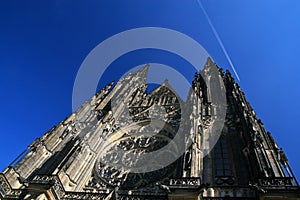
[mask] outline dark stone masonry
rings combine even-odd
[[[180,99],[167,80],[151,92],[146,92],[147,85],[145,82],[149,65],[122,78],[115,84],[111,83],[82,105],[79,109],[35,141],[9,166],[0,175],[0,199],[36,199],[40,200],[103,199],[137,200],[141,199],[166,200],[197,200],[204,199],[208,200],[235,199],[247,200],[254,199],[300,199],[300,191],[298,183],[283,151],[276,144],[270,133],[266,131],[263,124],[247,101],[244,94],[229,72],[218,68],[209,58],[202,71],[195,74],[187,99]]]

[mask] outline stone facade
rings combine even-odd
[[[8,167],[0,175],[0,199],[36,199],[40,200],[77,199],[156,199],[184,200],[207,199],[300,199],[300,189],[283,151],[277,146],[270,133],[266,132],[262,122],[256,116],[242,91],[229,72],[224,72],[209,59],[201,73],[196,73],[187,98],[184,102],[173,90],[171,85],[166,81],[150,93],[146,91],[147,86],[145,82],[149,65],[120,79],[117,84],[111,83],[86,102],[74,113],[35,141]],[[164,152],[147,159],[142,155],[157,151],[165,146],[169,146]],[[142,166],[140,173],[133,172],[129,166]],[[163,165],[165,160],[175,160],[167,165]]]

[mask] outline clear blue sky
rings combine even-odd
[[[69,115],[72,111],[72,90],[77,71],[84,59],[93,48],[107,38],[119,32],[134,28],[149,26],[163,27],[176,30],[188,35],[202,44],[220,67],[231,70],[230,66],[204,16],[196,0],[183,1],[179,0],[151,1],[132,0],[128,1],[105,1],[89,0],[85,1],[69,0],[51,0],[41,1],[37,0],[21,1],[0,1],[0,86],[1,92],[0,131],[1,135],[0,156],[0,170],[2,170],[36,138],[41,136],[48,130]],[[201,0],[223,42],[225,47],[235,66],[240,78],[240,84],[249,102],[279,145],[285,152],[296,175],[300,180],[300,137],[298,124],[300,120],[299,110],[300,87],[298,82],[300,71],[299,63],[300,31],[300,1],[294,0],[230,0],[226,1],[208,0]],[[151,62],[167,63],[170,56],[158,51],[138,52],[127,57],[116,61],[112,72],[123,71],[122,66],[126,67],[136,64]],[[111,79],[116,79],[119,75],[114,76],[109,73],[99,85],[103,85]]]

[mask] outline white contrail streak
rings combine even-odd
[[[200,0],[197,0],[197,1],[203,12],[213,32],[220,46],[228,61],[231,66],[232,69],[235,74],[236,78],[237,76],[238,81],[240,81],[240,79],[231,60],[229,55],[228,54],[223,44],[221,39],[220,39],[219,35],[213,25],[209,17],[202,4]]]

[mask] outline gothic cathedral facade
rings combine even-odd
[[[266,131],[262,122],[256,115],[239,86],[228,71],[224,72],[209,59],[201,72],[195,73],[193,82],[185,101],[178,96],[167,80],[151,92],[147,92],[146,78],[149,65],[120,79],[116,84],[112,82],[83,104],[79,109],[35,141],[9,166],[0,175],[0,199],[31,199],[44,200],[99,199],[142,200],[146,199],[161,200],[239,199],[243,200],[258,199],[300,199],[300,191],[298,183],[283,151],[277,145],[270,133]]]

